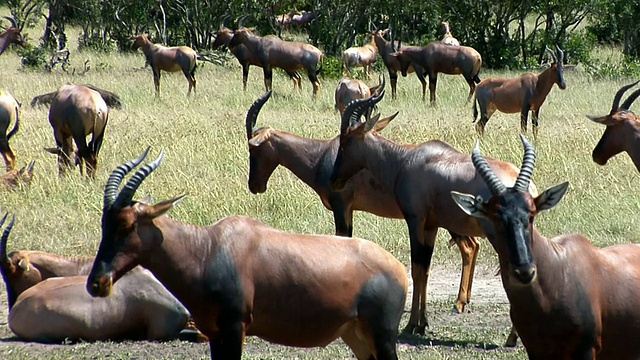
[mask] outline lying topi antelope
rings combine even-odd
[[[132,47],[134,51],[141,48],[149,65],[151,66],[154,79],[155,92],[156,96],[160,96],[160,85],[161,71],[172,72],[182,71],[187,80],[189,85],[187,95],[190,95],[192,88],[196,93],[196,80],[194,75],[197,65],[197,54],[194,50],[187,46],[167,47],[160,44],[155,44],[150,41],[147,34],[141,34],[130,37],[133,42]]]
[[[75,143],[77,148],[75,154],[75,163],[79,168],[81,175],[86,164],[87,176],[94,177],[97,164],[97,157],[102,145],[109,114],[109,107],[122,108],[122,100],[115,94],[91,85],[77,85],[68,83],[62,86],[56,91],[34,97],[31,102],[32,107],[38,104],[50,104],[49,115],[49,122],[52,127],[57,148],[44,148],[48,152],[58,155],[59,172],[61,176],[68,168],[72,168],[71,155],[73,148],[72,139]],[[92,133],[92,138],[87,146],[86,137]]]
[[[384,30],[376,30],[371,33],[374,41],[385,66],[387,69],[389,74],[392,91],[392,99],[396,99],[396,91],[398,75],[397,74],[402,71],[401,66],[397,58],[391,55],[396,52],[396,48],[404,49],[411,46],[400,46],[398,43],[394,44],[383,37],[389,32],[389,28]],[[406,70],[407,73],[415,72],[412,64]]]
[[[605,116],[598,116],[586,115],[590,120],[607,126],[600,140],[592,152],[592,157],[593,161],[600,165],[605,165],[610,158],[624,151],[629,155],[638,171],[640,172],[640,118],[628,109],[640,95],[640,89],[635,90],[619,107],[619,103],[625,91],[639,83],[640,81],[636,81],[619,89],[614,98],[611,110],[609,114]]]
[[[442,43],[447,45],[454,46],[460,46],[459,41],[454,37],[453,36],[450,31],[449,23],[445,21],[444,21],[440,23],[440,28],[443,34],[443,38],[441,40]]]
[[[117,290],[118,295],[109,301],[97,301],[86,294],[85,285],[94,257],[70,258],[44,252],[20,250],[7,253],[7,239],[13,225],[12,219],[0,239],[0,269],[7,289],[9,312],[9,325],[14,333],[25,340],[44,342],[60,342],[66,340],[112,340],[124,338],[158,340],[181,338],[197,341],[201,339],[183,331],[187,322],[185,315],[189,312],[146,270],[138,267],[127,275],[127,280],[119,283]],[[0,222],[0,228],[6,219],[6,214]]]
[[[379,115],[367,118],[365,122],[360,121],[362,114],[382,99],[383,91],[366,99],[354,100],[346,109],[342,119],[338,151],[330,181],[333,190],[340,191],[352,177],[364,169],[368,170],[377,181],[382,184],[382,189],[393,194],[408,226],[411,251],[411,274],[414,286],[410,319],[404,331],[411,333],[423,333],[428,325],[426,314],[427,285],[431,261],[437,233],[439,227],[446,229],[455,237],[468,237],[466,252],[471,262],[463,264],[463,278],[467,267],[469,289],[472,280],[479,244],[473,237],[486,236],[487,232],[475,218],[468,216],[458,208],[449,195],[452,190],[484,195],[488,193],[488,188],[476,173],[470,158],[446,143],[434,140],[417,145],[401,145],[386,139],[378,134],[392,118],[379,120]],[[511,163],[490,159],[490,165],[506,183],[514,183],[518,173],[517,167]],[[375,199],[381,192],[373,192],[368,194]],[[535,185],[531,184],[531,193],[536,193]]]
[[[426,70],[429,80],[430,104],[433,106],[436,102],[436,93],[437,75],[440,73],[455,75],[462,74],[469,86],[469,93],[466,101],[470,101],[476,87],[476,83],[480,83],[479,73],[482,63],[481,55],[473,48],[465,46],[451,46],[438,41],[434,41],[423,47],[407,47],[399,50],[392,54],[399,62],[403,76],[407,76],[408,70],[411,65],[422,85],[422,100],[425,101],[426,91],[426,82],[423,70]]]
[[[489,238],[498,255],[502,281],[511,306],[511,318],[531,359],[640,359],[640,344],[636,340],[640,334],[640,289],[638,260],[640,256],[640,244],[614,245],[600,249],[595,247],[581,234],[569,234],[547,239],[533,227],[534,218],[540,212],[551,208],[558,204],[568,188],[568,182],[556,185],[536,197],[526,192],[534,166],[536,152],[521,134],[524,150],[523,163],[514,187],[508,187],[497,177],[480,153],[477,143],[472,155],[474,166],[491,190],[491,195],[486,197],[453,192],[452,196],[457,204],[468,214],[490,224],[494,228]]]
[[[356,99],[368,98],[379,89],[384,87],[383,83],[385,78],[381,76],[380,80],[378,85],[370,87],[363,82],[356,79],[342,78],[337,85],[334,96],[335,102],[335,110],[340,112],[340,115],[342,115],[347,105],[352,101]]]
[[[6,171],[12,171],[15,167],[15,155],[9,145],[9,140],[16,134],[19,129],[19,109],[20,105],[12,95],[5,91],[0,90],[0,150],[6,166]],[[14,123],[13,128],[7,133],[9,127],[12,122]]]
[[[21,34],[22,27],[18,27],[15,20],[13,18],[5,16],[5,18],[11,22],[11,26],[9,28],[5,28],[3,32],[0,35],[0,54],[2,54],[10,44],[14,43],[23,47],[26,46]]]
[[[239,44],[232,48],[228,47],[233,35],[233,30],[230,29],[224,26],[224,21],[229,15],[224,15],[220,22],[219,28],[215,34],[215,40],[212,46],[213,50],[225,45],[236,58],[242,67],[243,79],[243,89],[245,92],[248,78],[250,65],[261,67],[262,63],[258,57],[254,54],[243,44]],[[297,87],[301,89],[302,85],[301,83],[302,79],[299,73],[295,71],[290,71],[284,70],[291,79],[293,81],[294,89]]]
[[[397,359],[396,348],[398,325],[403,311],[407,288],[407,280],[404,268],[393,256],[374,243],[365,240],[322,235],[301,235],[279,231],[249,217],[229,216],[209,226],[186,225],[163,215],[185,196],[180,196],[152,205],[133,202],[132,198],[139,185],[162,161],[163,151],[155,161],[137,170],[117,196],[117,189],[124,176],[147,156],[148,148],[140,157],[117,167],[108,178],[105,188],[102,224],[102,240],[87,285],[87,291],[93,296],[107,297],[113,286],[130,269],[139,264],[147,268],[189,309],[198,327],[210,340],[211,357],[215,359],[241,359],[244,336],[254,335],[274,343],[300,347],[324,346],[340,336],[359,359]]]
[[[273,67],[281,68],[288,73],[304,70],[313,86],[313,96],[316,97],[320,87],[318,76],[321,70],[322,66],[323,53],[317,48],[309,44],[297,42],[284,41],[273,35],[262,37],[253,34],[252,30],[245,27],[242,27],[234,31],[234,35],[228,45],[232,49],[242,43],[260,62],[259,66],[263,68],[265,89],[268,91],[272,89],[272,83]]]
[[[5,186],[14,187],[18,187],[22,185],[29,185],[33,179],[34,175],[33,173],[33,169],[35,161],[32,160],[29,164],[19,169],[14,169],[6,172],[0,175],[0,187]]]
[[[475,99],[473,107],[474,123],[477,119],[478,113],[477,107],[480,107],[480,118],[476,124],[476,129],[480,137],[484,134],[484,129],[489,119],[496,110],[506,113],[521,113],[521,129],[524,134],[527,130],[528,112],[532,111],[532,129],[535,140],[537,136],[538,118],[540,109],[551,89],[555,83],[563,91],[566,87],[563,72],[563,51],[556,45],[558,58],[549,48],[545,49],[551,56],[553,61],[547,69],[538,75],[528,72],[516,78],[487,78],[478,84],[475,91]]]
[[[370,42],[360,47],[351,47],[342,52],[342,66],[344,69],[344,76],[351,76],[351,68],[358,67],[362,67],[367,78],[371,79],[371,72],[373,68],[373,63],[375,62],[377,55],[377,49],[373,32],[367,34],[371,38]]]
[[[266,192],[268,179],[279,164],[286,167],[317,193],[325,207],[333,212],[336,235],[353,237],[353,211],[364,211],[387,218],[402,219],[403,216],[392,193],[383,188],[368,170],[362,170],[349,180],[341,191],[332,191],[330,184],[330,178],[339,145],[339,137],[328,140],[319,140],[300,137],[286,132],[267,127],[256,128],[257,117],[263,105],[269,98],[272,93],[268,92],[254,102],[247,113],[246,126],[249,151],[249,171],[248,188],[254,194]],[[455,310],[462,313],[470,298],[473,267],[470,267],[476,254],[469,250],[475,246],[475,241],[467,237],[457,237],[451,234],[453,240],[459,248],[463,262],[462,275]],[[397,116],[396,112],[391,117]]]

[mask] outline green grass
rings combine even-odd
[[[284,168],[275,170],[265,194],[252,196],[247,189],[248,156],[244,123],[247,108],[264,91],[261,70],[252,67],[247,92],[242,91],[241,72],[234,59],[226,68],[203,62],[196,72],[198,94],[186,98],[187,83],[182,75],[163,75],[161,98],[154,98],[151,69],[141,69],[144,62],[141,54],[72,53],[72,65],[80,69],[85,59],[91,59],[92,69],[83,77],[58,71],[51,73],[23,71],[14,51],[0,55],[1,85],[21,102],[21,127],[11,144],[18,157],[18,167],[36,159],[36,177],[30,187],[16,190],[0,190],[0,208],[17,216],[8,248],[40,250],[72,256],[94,255],[100,239],[100,223],[103,189],[107,175],[115,166],[138,155],[147,146],[152,146],[152,157],[164,146],[166,153],[162,165],[138,188],[137,197],[151,195],[156,202],[185,192],[189,196],[168,215],[183,222],[204,225],[229,215],[246,214],[278,228],[294,232],[331,234],[334,229],[331,213],[324,209],[316,194]],[[541,110],[539,138],[535,144],[538,157],[533,179],[541,191],[562,181],[571,181],[570,190],[558,207],[538,217],[535,224],[547,236],[570,232],[582,232],[597,246],[640,241],[638,213],[640,209],[637,192],[638,174],[626,154],[615,157],[603,168],[592,162],[590,153],[603,131],[603,126],[589,122],[584,115],[608,113],[615,90],[632,79],[593,81],[578,70],[566,73],[567,91],[554,87]],[[59,179],[55,157],[41,148],[55,145],[45,109],[27,106],[33,96],[52,91],[66,82],[90,83],[118,93],[124,101],[124,109],[111,111],[95,182],[74,173]],[[454,293],[428,303],[431,332],[427,337],[410,337],[399,348],[402,359],[513,359],[525,356],[521,345],[516,351],[499,348],[508,333],[507,304],[485,302],[473,307],[472,313],[459,316],[449,315]],[[383,116],[399,109],[400,115],[384,131],[385,136],[400,143],[416,143],[439,138],[468,153],[476,139],[470,107],[465,101],[468,89],[462,77],[441,75],[438,84],[438,105],[435,109],[420,100],[420,84],[414,76],[399,79],[397,101],[391,101],[389,93],[379,106]],[[274,96],[263,108],[257,123],[305,136],[327,139],[337,135],[340,120],[333,110],[333,91],[338,79],[323,79],[319,98],[312,102],[310,82],[304,82],[302,92],[292,90],[291,81],[278,71],[274,79]],[[162,358],[207,357],[207,346],[178,343],[138,345],[131,343],[84,344],[46,347],[46,352],[34,345],[0,342],[0,355],[3,359],[92,357],[131,358]],[[518,136],[520,127],[518,114],[496,114],[489,122],[480,146],[484,154],[520,165],[522,151]],[[405,222],[356,213],[354,235],[376,241],[407,265],[409,250]],[[321,358],[350,358],[349,352],[339,342],[324,349],[304,350],[268,345],[256,339],[247,339],[246,359]],[[457,282],[459,271],[459,253],[445,249],[446,236],[441,234],[433,265],[448,270]],[[493,272],[498,265],[495,255],[485,241],[478,263],[483,272]],[[519,72],[483,71],[481,76],[516,76]],[[8,336],[6,325],[1,333]]]

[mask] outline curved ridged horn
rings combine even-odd
[[[146,164],[137,170],[133,176],[129,179],[123,188],[117,196],[113,205],[117,209],[123,208],[127,206],[131,203],[133,197],[137,189],[140,185],[143,180],[160,164],[163,158],[164,154],[164,147],[160,152],[159,156],[153,162]]]
[[[634,86],[640,82],[640,80],[636,81],[636,82],[623,86],[617,91],[613,101],[612,106],[610,113],[611,114],[615,113],[619,108],[619,103],[624,93],[630,88]],[[624,102],[627,103],[627,101]]]
[[[640,95],[640,88],[639,88],[630,95],[624,102],[620,107],[620,109],[625,110],[629,110],[630,107],[633,103]]]
[[[231,15],[227,13],[224,13],[220,18],[219,23],[219,27],[217,28],[221,29],[224,28],[224,24],[225,20],[231,17]]]
[[[247,138],[248,140],[252,138],[253,133],[257,120],[258,115],[261,109],[266,102],[270,97],[272,93],[271,89],[264,94],[256,100],[254,102],[250,107],[247,113],[246,118],[245,127],[246,125]]]
[[[556,48],[558,56],[559,62],[561,62],[561,64],[564,60],[564,53],[562,49],[556,44]]]
[[[4,16],[2,17],[10,21],[11,23],[11,27],[18,28],[17,24],[14,18],[8,16]]]
[[[545,51],[549,53],[551,55],[553,62],[558,62],[557,58],[554,52],[549,48],[545,46]]]
[[[499,195],[507,190],[505,186],[497,177],[492,170],[488,164],[485,158],[481,155],[479,147],[479,142],[477,139],[471,156],[473,164],[477,171],[480,175],[487,185],[490,191],[494,195]]]
[[[0,239],[0,261],[8,260],[7,247],[7,242],[8,236],[13,226],[15,219],[15,215],[13,215],[11,220],[4,230]],[[3,225],[8,216],[8,213],[5,214],[0,221],[0,227]]]
[[[236,23],[236,29],[238,29],[242,27],[244,27],[244,22],[247,18],[251,17],[251,14],[246,14],[238,18],[238,19]]]
[[[520,191],[527,192],[531,178],[535,162],[536,156],[535,151],[533,147],[526,139],[524,135],[520,134],[520,138],[524,148],[523,161],[517,178],[513,189]]]
[[[377,91],[368,98],[361,99],[357,99],[350,102],[346,107],[342,116],[341,121],[341,134],[343,134],[350,125],[354,124],[359,122],[361,117],[365,112],[366,110],[371,108],[383,98],[384,94],[384,90],[380,91]]]
[[[138,166],[147,155],[151,147],[147,147],[143,153],[137,158],[120,165],[115,169],[111,173],[108,178],[105,186],[104,197],[104,201],[103,208],[106,209],[110,208],[113,204],[115,200],[118,188],[124,176],[131,171],[134,167]]]

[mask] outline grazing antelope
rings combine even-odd
[[[309,11],[303,10],[298,12],[291,15],[289,23],[292,28],[296,28],[301,29],[307,27],[310,23],[312,21],[319,15],[319,12],[315,10]]]
[[[12,95],[5,91],[0,90],[0,150],[6,166],[6,171],[12,171],[15,167],[15,155],[9,145],[9,140],[15,135],[19,128],[19,109],[20,105]],[[7,134],[7,132],[12,121],[14,123],[13,127]]]
[[[313,86],[313,95],[315,98],[320,87],[320,83],[317,76],[321,72],[323,55],[322,51],[312,45],[298,42],[284,41],[273,35],[262,37],[256,35],[248,28],[243,27],[234,31],[234,35],[229,43],[229,48],[233,49],[237,45],[243,44],[260,62],[259,66],[263,68],[265,89],[268,91],[272,89],[272,68],[275,67],[281,68],[289,73],[300,70],[304,70]]]
[[[256,55],[250,52],[248,48],[243,44],[239,44],[232,48],[229,47],[229,43],[233,36],[233,30],[230,29],[224,26],[224,18],[223,18],[218,29],[215,34],[216,38],[212,46],[213,50],[225,45],[236,58],[242,67],[243,81],[243,89],[245,92],[248,78],[250,65],[252,65],[260,67],[262,63]],[[299,73],[295,71],[290,71],[284,70],[293,82],[294,88],[302,88],[302,79]]]
[[[371,72],[373,68],[373,63],[375,62],[378,50],[377,49],[373,33],[368,33],[371,39],[370,43],[368,43],[360,47],[351,47],[345,50],[342,54],[342,65],[344,69],[344,76],[351,76],[351,68],[358,67],[363,67],[366,77],[370,79],[371,77]]]
[[[488,78],[479,83],[476,88],[473,109],[474,123],[477,119],[478,113],[477,107],[480,107],[480,118],[476,124],[476,130],[479,136],[483,136],[485,126],[489,119],[496,110],[506,113],[521,113],[521,131],[526,134],[529,110],[532,112],[532,131],[535,139],[537,135],[539,110],[555,83],[562,90],[566,89],[566,85],[563,74],[563,51],[556,45],[558,58],[549,48],[545,49],[551,56],[553,61],[548,68],[539,74],[528,72],[516,78]]]
[[[450,31],[449,23],[445,21],[442,21],[440,25],[441,30],[443,34],[443,37],[441,41],[444,44],[454,46],[460,46],[459,41],[454,37],[453,36]]]
[[[33,172],[33,168],[35,161],[32,160],[29,164],[19,169],[14,169],[6,172],[0,175],[0,187],[5,186],[13,187],[17,187],[23,185],[29,185],[33,179],[34,175]]]
[[[241,359],[244,337],[254,335],[271,342],[289,346],[306,347],[324,346],[340,336],[359,359],[397,359],[396,344],[398,325],[403,311],[407,288],[407,280],[404,268],[392,255],[374,243],[362,239],[320,235],[287,234],[246,216],[229,216],[209,226],[186,225],[162,215],[185,196],[180,196],[152,205],[133,202],[132,198],[139,185],[162,161],[163,151],[155,161],[137,170],[117,196],[117,189],[124,176],[145,158],[148,148],[140,157],[117,167],[108,178],[105,188],[102,224],[102,239],[86,288],[92,296],[106,297],[111,293],[113,285],[130,269],[139,264],[150,270],[190,311],[198,327],[210,340],[211,357],[215,359]]]
[[[535,197],[526,192],[535,162],[535,151],[521,134],[524,150],[523,163],[514,186],[509,188],[497,177],[480,153],[477,143],[472,155],[474,166],[491,191],[490,196],[479,198],[474,195],[453,192],[452,197],[461,209],[470,215],[490,224],[494,230],[489,237],[498,255],[502,281],[510,303],[511,320],[516,327],[530,359],[640,359],[640,344],[636,340],[640,334],[640,301],[637,296],[640,291],[640,269],[637,265],[640,257],[640,244],[621,244],[598,249],[581,234],[566,234],[547,239],[533,227],[534,218],[540,212],[551,208],[558,204],[568,189],[568,181],[550,188]]]
[[[386,218],[402,219],[403,215],[398,206],[393,194],[385,189],[372,175],[368,170],[362,170],[352,177],[341,191],[332,191],[329,181],[339,146],[339,137],[328,140],[309,139],[268,127],[256,128],[257,118],[260,110],[272,93],[268,92],[254,102],[247,113],[246,126],[249,151],[249,166],[248,187],[252,194],[265,193],[269,178],[279,164],[285,167],[316,192],[327,209],[333,212],[335,227],[335,235],[353,237],[353,211],[364,211]],[[476,253],[470,250],[475,248],[475,241],[467,237],[458,237],[451,233],[452,239],[460,250],[463,266],[457,302],[453,308],[459,313],[463,312],[465,305],[470,302],[473,267]],[[391,117],[397,116],[396,112]]]
[[[430,104],[433,106],[436,102],[436,91],[437,77],[438,73],[457,75],[462,74],[469,86],[469,93],[467,98],[467,102],[470,100],[476,87],[476,83],[480,83],[479,73],[482,63],[481,55],[473,48],[465,46],[451,46],[440,42],[434,41],[423,47],[409,47],[401,49],[391,55],[398,59],[402,72],[402,76],[407,76],[409,66],[412,64],[416,74],[422,85],[422,100],[425,101],[426,91],[426,81],[424,75],[423,69],[426,70],[429,80]]]
[[[434,140],[417,145],[400,145],[386,139],[378,134],[392,118],[380,120],[378,115],[361,122],[360,118],[364,112],[382,99],[384,91],[365,99],[355,100],[347,108],[342,117],[339,147],[330,180],[332,189],[339,192],[351,177],[366,168],[381,185],[382,189],[393,194],[407,224],[409,232],[411,253],[411,274],[414,286],[410,319],[404,331],[411,333],[423,333],[428,324],[426,316],[426,300],[428,276],[438,227],[446,229],[455,237],[469,237],[467,252],[472,254],[470,268],[472,278],[479,244],[473,237],[486,237],[485,230],[475,218],[468,216],[457,207],[449,195],[450,191],[455,190],[483,195],[488,193],[487,187],[476,173],[470,158],[445,142]],[[511,163],[490,159],[491,166],[506,183],[513,183],[517,176],[517,167]],[[379,191],[368,195],[375,198]],[[536,192],[532,183],[531,192]]]
[[[58,155],[59,174],[63,175],[68,168],[72,168],[71,155],[73,148],[72,140],[75,141],[77,149],[75,153],[75,163],[79,168],[81,175],[85,166],[88,177],[94,177],[97,164],[97,157],[101,148],[108,119],[109,107],[122,108],[122,100],[115,94],[88,84],[86,85],[65,84],[56,91],[34,97],[31,102],[32,107],[38,104],[50,104],[49,115],[49,122],[52,127],[57,148],[44,148],[48,152]],[[92,138],[87,146],[86,137],[92,133]]]
[[[111,301],[102,304],[89,297],[84,288],[95,257],[71,258],[44,252],[20,250],[7,253],[7,242],[9,233],[13,225],[13,218],[0,239],[0,268],[6,287],[10,319],[9,324],[13,331],[23,339],[44,342],[60,342],[67,338],[72,339],[96,340],[130,338],[145,338],[151,340],[157,340],[177,338],[188,321],[183,317],[186,310],[147,270],[135,269],[128,276],[128,281],[119,284],[119,295]],[[202,336],[183,332],[180,338],[202,342]],[[137,311],[141,312],[123,320],[122,316],[127,311]],[[88,314],[92,314],[95,322],[86,319]],[[6,219],[6,215],[0,221],[0,228]],[[47,309],[40,309],[41,304],[46,305]],[[63,278],[70,280],[52,280]]]
[[[374,41],[385,66],[387,69],[389,74],[392,91],[392,99],[396,99],[396,91],[398,75],[397,74],[402,71],[400,64],[397,58],[392,55],[400,45],[398,43],[394,44],[383,37],[389,32],[389,28],[384,30],[376,30],[371,33]],[[414,72],[413,65],[410,64],[406,71],[408,73]],[[400,50],[411,46],[402,45]]]
[[[335,110],[340,112],[340,115],[342,115],[347,105],[352,101],[356,99],[368,98],[369,97],[380,88],[383,87],[384,77],[381,77],[380,83],[378,85],[370,87],[360,80],[345,78],[341,79],[336,88],[334,96],[335,102]]]
[[[196,80],[194,75],[197,65],[197,54],[194,50],[187,46],[167,47],[160,44],[155,44],[150,41],[147,34],[133,35],[130,39],[133,41],[132,48],[134,51],[141,48],[149,65],[151,66],[154,79],[155,92],[156,96],[160,96],[160,85],[161,71],[172,72],[182,71],[187,80],[189,85],[187,95],[190,95],[192,88],[196,93]]]
[[[600,165],[605,165],[610,158],[624,151],[629,155],[638,171],[640,172],[640,139],[640,118],[628,109],[640,95],[640,89],[635,90],[619,107],[619,102],[626,91],[640,82],[636,81],[619,89],[614,98],[611,110],[609,114],[604,116],[598,116],[586,115],[590,120],[607,126],[600,140],[592,152],[592,158],[594,162]]]
[[[0,54],[2,54],[11,43],[13,43],[24,47],[25,43],[22,37],[21,32],[22,28],[17,26],[16,22],[13,18],[5,16],[5,18],[11,22],[11,26],[5,29],[0,35]]]

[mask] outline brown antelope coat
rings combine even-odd
[[[10,149],[9,141],[17,132],[19,128],[19,109],[20,105],[12,95],[5,91],[0,90],[0,150],[6,166],[6,171],[14,170],[15,166],[15,155],[11,148]],[[14,123],[12,128],[9,132],[10,124]]]
[[[33,169],[35,161],[31,161],[29,164],[19,169],[14,169],[5,173],[0,175],[0,187],[4,186],[11,187],[19,187],[23,185],[29,185],[33,179],[34,175],[33,173]]]
[[[344,76],[351,76],[351,69],[355,67],[363,67],[366,78],[371,78],[371,74],[373,67],[373,63],[375,62],[377,55],[377,49],[373,33],[368,34],[371,38],[371,42],[359,47],[351,47],[345,50],[342,54],[342,65],[344,69]]]
[[[384,30],[377,30],[372,33],[373,39],[384,64],[388,71],[392,90],[392,99],[396,99],[396,91],[398,75],[398,72],[402,72],[402,68],[398,59],[391,54],[395,53],[397,48],[403,49],[409,47],[405,45],[401,46],[398,43],[394,44],[383,37],[389,32],[389,28]],[[412,64],[406,70],[407,73],[415,72]]]

